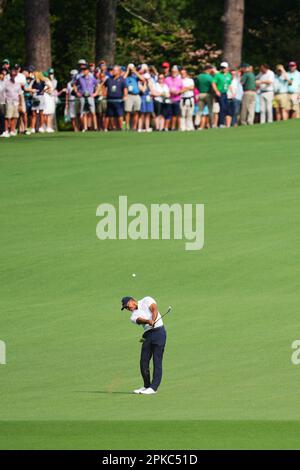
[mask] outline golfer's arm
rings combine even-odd
[[[145,319],[141,317],[138,317],[136,320],[136,322],[138,325],[143,324],[150,324],[150,320]]]
[[[153,322],[155,322],[158,316],[158,312],[157,305],[153,303],[154,304],[151,304],[149,308],[150,308],[152,314],[152,318]]]

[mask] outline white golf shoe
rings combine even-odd
[[[145,390],[140,392],[140,393],[146,395],[156,394],[157,392],[150,387],[151,388],[143,389]]]
[[[0,136],[0,137],[5,138],[9,138],[10,137],[10,133],[7,131],[3,132]]]
[[[144,387],[142,387],[133,391],[134,394],[140,394],[147,389]]]

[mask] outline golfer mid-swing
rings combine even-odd
[[[130,320],[138,325],[142,325],[144,329],[142,349],[141,348],[140,368],[144,383],[144,387],[133,391],[135,393],[148,395],[156,393],[162,378],[162,363],[164,350],[166,342],[166,333],[161,316],[157,308],[156,300],[148,296],[138,301],[131,297],[125,297],[121,299],[122,306],[121,310],[125,309],[131,312]],[[152,357],[154,366],[153,379],[151,382],[149,365]]]

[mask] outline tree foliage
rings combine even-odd
[[[146,0],[118,0],[116,31],[117,35],[116,52],[116,61],[122,64],[132,61],[139,63],[145,61],[159,64],[164,60],[180,64],[189,64],[196,70],[204,60],[218,62],[222,48],[222,27],[221,18],[224,12],[224,0]],[[269,3],[258,0],[245,0],[245,23],[242,60],[256,64],[267,61],[273,66],[277,63],[285,63],[292,58],[296,60],[300,60],[300,0],[273,0]],[[67,77],[68,71],[76,65],[78,59],[83,58],[93,62],[95,58],[96,0],[50,0],[52,47],[52,62],[60,76]],[[5,0],[4,12],[0,16],[0,58],[8,57],[14,61],[25,63],[25,49],[24,0]]]

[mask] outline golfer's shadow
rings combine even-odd
[[[97,394],[106,394],[110,395],[114,394],[129,395],[133,395],[133,392],[114,391],[102,390],[81,390],[79,391],[75,391],[75,393],[80,393]]]

